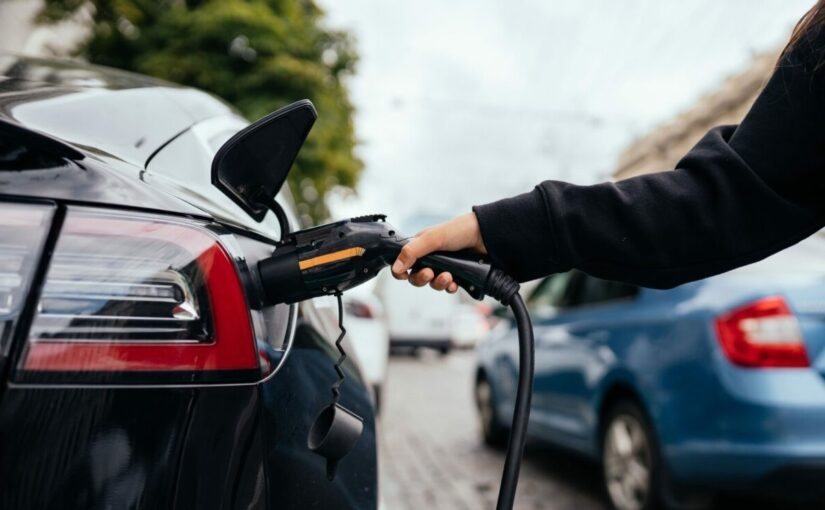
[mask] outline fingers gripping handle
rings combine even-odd
[[[472,297],[479,300],[484,297],[487,280],[492,268],[483,258],[480,254],[468,251],[460,252],[434,252],[419,259],[411,270],[415,272],[425,268],[431,268],[436,275],[448,271],[452,276],[454,282],[461,287]]]
[[[455,252],[435,252],[420,258],[412,268],[414,272],[429,267],[437,275],[443,272],[448,272],[452,275],[453,281],[461,287],[472,297],[479,300],[483,299],[486,294],[506,304],[508,304],[513,295],[517,292],[519,287],[517,282],[499,270],[494,268],[479,254],[472,251],[466,250]]]

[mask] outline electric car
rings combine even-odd
[[[319,316],[313,304],[266,306],[255,268],[258,261],[271,255],[286,223],[275,216],[292,216],[286,192],[268,196],[273,208],[256,219],[212,183],[211,165],[217,150],[249,123],[219,100],[203,92],[120,71],[75,63],[0,56],[0,431],[0,508],[341,508],[366,509],[378,507],[375,426],[372,397],[353,355],[346,362],[340,403],[363,419],[364,431],[351,452],[340,461],[333,481],[327,478],[325,459],[307,449],[308,431],[319,412],[330,402],[337,353],[332,342],[338,331]],[[278,159],[298,149],[291,140],[271,139],[266,147],[242,155],[220,171],[250,170],[267,182],[274,177],[282,184],[292,160]]]
[[[530,294],[528,303],[535,326],[536,362],[530,436],[549,441],[601,461],[606,492],[613,506],[624,510],[654,508],[688,502],[697,505],[717,492],[744,492],[752,495],[791,496],[807,501],[822,497],[822,482],[825,478],[825,234],[819,233],[797,245],[756,264],[669,290],[653,290],[599,279],[574,271],[545,278]],[[475,393],[485,441],[495,444],[504,441],[512,412],[518,361],[514,324],[505,317],[496,328],[492,339],[480,347],[475,383]]]

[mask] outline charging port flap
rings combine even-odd
[[[268,205],[282,187],[297,155],[317,117],[316,109],[309,100],[302,100],[286,106],[258,120],[229,139],[218,151],[213,160],[211,174],[212,183],[239,205],[256,221],[262,221],[268,210]]]

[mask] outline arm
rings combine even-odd
[[[716,128],[708,133],[679,163],[676,170],[637,177],[615,183],[581,186],[555,181],[545,181],[529,193],[474,208],[483,244],[493,262],[521,281],[575,268],[601,278],[620,280],[653,287],[668,287],[715,274],[759,260],[799,241],[825,226],[825,70],[817,68],[821,48],[825,48],[825,36],[807,37],[782,58],[771,79],[740,126]],[[416,277],[417,284],[429,274]]]
[[[719,273],[761,259],[810,235],[822,226],[822,216],[816,205],[807,206],[777,193],[731,147],[729,143],[734,128],[713,129],[681,162],[678,170],[642,176],[619,182],[582,187],[554,181],[543,182],[531,193],[476,208],[481,233],[493,262],[523,281],[575,267],[600,278],[626,281],[653,287],[667,287]],[[524,217],[533,219],[521,228],[511,226]],[[801,179],[800,184],[810,185],[810,179]]]

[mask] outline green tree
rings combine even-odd
[[[92,2],[80,0],[46,0],[39,18],[43,24],[66,19],[88,9],[93,21],[89,37],[76,48],[76,54],[94,63],[130,70],[209,91],[227,100],[250,119],[256,119],[290,102],[307,97],[313,101],[319,111],[319,118],[297,160],[290,177],[290,185],[303,218],[319,221],[329,216],[324,199],[335,185],[354,189],[363,165],[353,152],[356,142],[353,123],[353,109],[344,79],[353,72],[357,59],[352,38],[348,33],[329,29],[323,25],[324,15],[314,0],[100,0]]]

